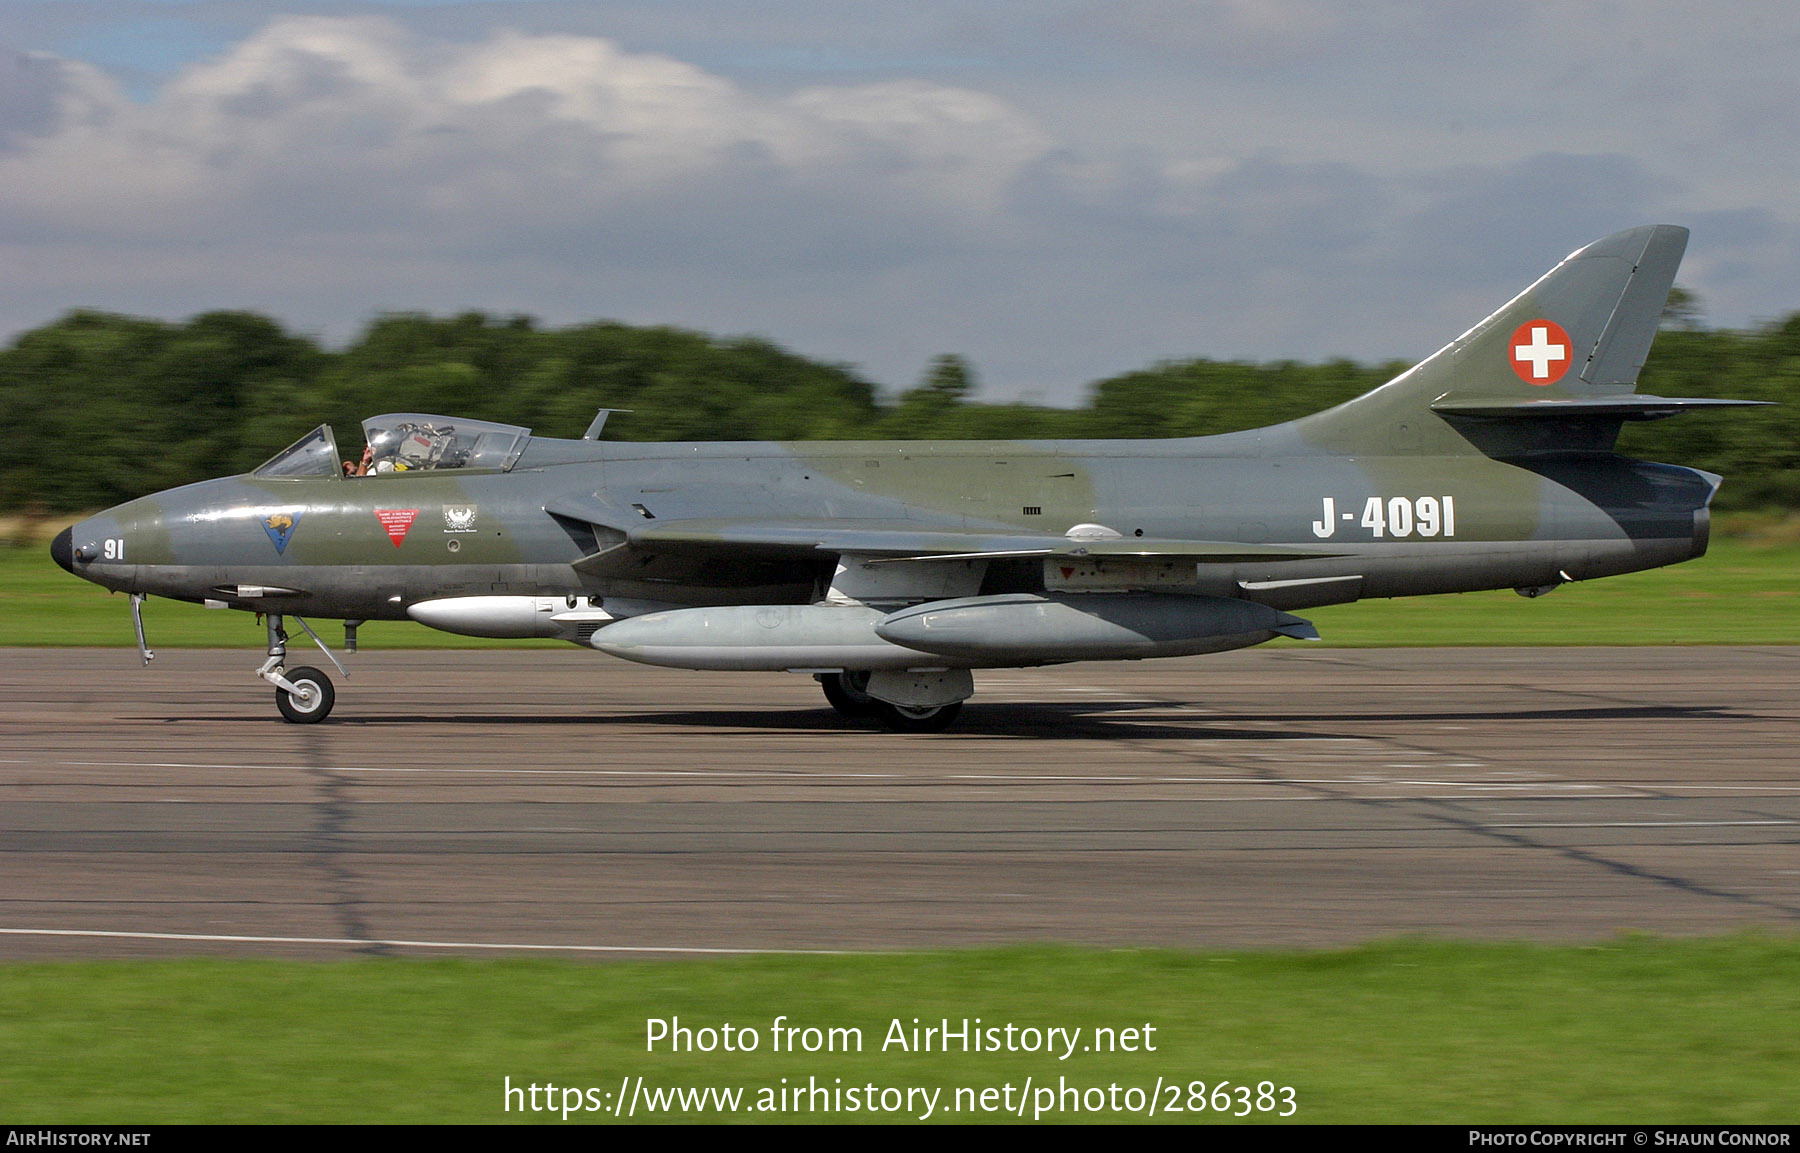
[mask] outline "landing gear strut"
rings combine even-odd
[[[281,614],[267,615],[268,645],[267,658],[256,674],[274,686],[277,706],[285,721],[298,724],[317,723],[329,715],[335,703],[335,691],[329,678],[315,667],[300,667],[284,673],[287,637]],[[316,634],[297,616],[300,625],[317,641]]]

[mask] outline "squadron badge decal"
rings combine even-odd
[[[445,533],[472,533],[478,531],[475,524],[477,510],[475,506],[443,506]]]
[[[301,512],[287,512],[273,513],[264,517],[262,523],[279,556],[285,553],[285,548],[295,529]]]

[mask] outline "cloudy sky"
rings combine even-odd
[[[1800,309],[1800,6],[1784,2],[1422,3],[1397,0],[523,0],[311,2],[307,0],[0,0],[0,334],[11,336],[80,306],[175,318],[212,308],[255,308],[338,343],[382,310],[527,312],[556,325],[603,317],[766,336],[808,355],[853,363],[888,388],[908,387],[938,352],[970,357],[988,396],[1074,403],[1086,381],[1170,357],[1414,359],[1448,340],[1580,243],[1636,223],[1677,222],[1694,230],[1682,277],[1714,324],[1742,326]]]

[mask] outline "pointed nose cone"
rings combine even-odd
[[[54,561],[66,571],[73,573],[72,525],[56,536],[51,545],[51,554]]]

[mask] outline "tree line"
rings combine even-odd
[[[436,412],[528,426],[541,435],[578,437],[601,406],[633,410],[607,423],[608,440],[993,439],[1194,436],[1272,424],[1331,406],[1375,387],[1406,367],[1402,364],[1169,361],[1095,382],[1079,408],[976,401],[974,369],[954,354],[936,358],[914,387],[888,397],[851,366],[810,360],[762,339],[602,322],[549,329],[526,317],[389,315],[377,318],[346,349],[331,350],[259,313],[214,311],[179,323],[79,310],[17,338],[0,353],[0,511],[46,514],[97,508],[178,484],[250,470],[318,422],[333,424],[348,455],[359,445],[360,419],[386,411]],[[1800,507],[1800,313],[1750,331],[1701,328],[1677,310],[1659,337],[1640,381],[1640,391],[1665,396],[1723,396],[1783,402],[1781,406],[1626,426],[1620,451],[1723,473],[1720,507]]]

